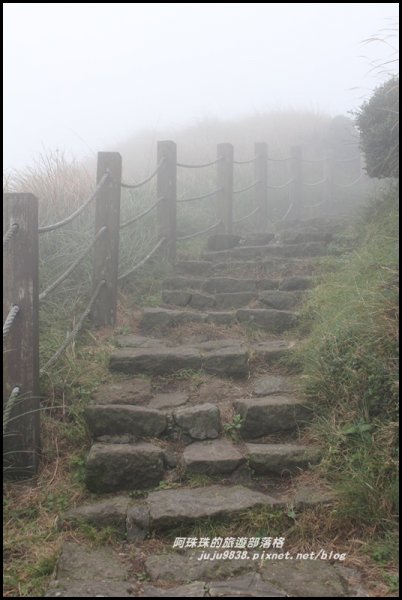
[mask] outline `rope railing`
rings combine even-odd
[[[256,186],[261,181],[257,180],[251,183],[251,184],[237,190],[233,190],[233,194],[238,194],[249,190]]]
[[[133,267],[122,275],[118,276],[118,281],[122,280],[126,277],[130,275],[144,265],[156,252],[166,240],[163,236],[157,243],[153,249],[140,261]]]
[[[291,157],[277,158],[268,157],[267,160],[271,162],[283,162],[290,161],[291,159]]]
[[[203,199],[206,198],[211,197],[222,191],[223,187],[220,187],[210,192],[197,196],[190,197],[186,198],[177,199],[178,204],[179,203],[184,202],[190,202]]]
[[[321,185],[328,181],[328,177],[327,179],[326,177],[318,181],[314,182],[308,182],[302,181],[302,184],[306,186],[313,187],[319,185]]]
[[[39,234],[49,232],[54,230],[72,221],[76,217],[83,212],[83,211],[96,197],[100,190],[108,179],[109,177],[109,173],[105,173],[100,180],[96,187],[94,191],[84,203],[84,204],[68,217],[62,220],[51,225],[43,226],[38,228]]]
[[[233,160],[233,164],[240,165],[250,164],[255,162],[259,157],[258,154],[251,159],[247,160],[240,161],[242,160]]]
[[[20,387],[15,386],[12,390],[10,395],[5,405],[3,412],[3,437],[7,430],[8,425],[10,421],[10,417],[12,409],[15,403],[16,398],[20,395]]]
[[[148,176],[143,180],[137,183],[131,184],[129,184],[121,182],[121,187],[127,189],[136,189],[140,187],[141,187],[150,181],[156,176],[165,160],[163,158],[158,164],[154,171]]]
[[[234,219],[233,222],[235,224],[239,223],[245,220],[253,215],[258,211],[260,207],[256,207],[254,210],[242,217],[238,219]]]
[[[281,185],[275,186],[271,185],[267,185],[267,188],[272,189],[282,189],[287,187],[292,183],[294,182],[294,179],[292,179]]]
[[[177,237],[177,241],[183,241],[197,237],[215,229],[223,222],[220,220],[211,226],[205,229],[186,236]]]
[[[90,299],[90,300],[85,310],[82,314],[78,322],[71,332],[67,337],[65,341],[53,355],[40,370],[39,374],[42,375],[54,364],[81,330],[87,317],[89,316],[91,309],[97,298],[102,287],[105,285],[106,281],[102,279],[98,284]]]
[[[178,162],[176,162],[176,166],[182,168],[203,168],[211,166],[216,164],[222,160],[223,160],[223,157],[218,157],[218,158],[212,161],[205,163],[194,164],[190,164]]]
[[[148,214],[156,207],[157,207],[160,202],[164,200],[164,199],[165,198],[161,197],[147,209],[141,213],[130,219],[120,224],[120,229],[124,228],[140,220]]]
[[[8,314],[3,325],[3,345],[5,341],[12,326],[16,316],[20,309],[21,308],[17,305],[13,305],[10,309]]]
[[[105,225],[97,233],[88,247],[72,264],[66,271],[43,291],[39,296],[39,301],[42,301],[67,278],[84,259],[89,253],[98,239],[106,232],[107,228]]]
[[[334,185],[339,188],[347,188],[351,187],[360,181],[363,177],[363,172],[361,172],[358,178],[357,178],[351,182],[350,182],[346,184],[341,184],[334,181]]]
[[[7,231],[3,236],[3,248],[7,246],[8,242],[13,238],[17,231],[18,231],[19,227],[18,223],[12,223],[8,230]]]
[[[287,210],[283,216],[278,219],[278,220],[273,223],[275,225],[285,220],[287,220],[286,219],[290,213],[293,207],[293,202],[291,202],[287,209]]]

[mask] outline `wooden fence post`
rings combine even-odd
[[[233,217],[233,145],[229,143],[222,143],[217,145],[217,155],[218,159],[217,166],[217,188],[222,190],[217,193],[218,211],[218,217],[222,222],[225,233],[232,233]]]
[[[290,174],[291,172],[290,195],[290,202],[293,206],[289,213],[287,220],[289,221],[302,220],[303,216],[302,175],[302,150],[300,146],[291,147]]]
[[[4,445],[3,462],[5,473],[13,477],[30,477],[37,471],[40,446],[39,360],[38,291],[38,200],[33,194],[5,194],[4,199],[5,216],[4,223],[5,233],[14,222],[19,226],[16,232],[3,247],[3,324],[6,319],[12,306],[17,305],[19,309],[4,341],[3,354],[3,425]],[[14,401],[9,401],[11,393],[16,386],[20,391]]]
[[[157,163],[160,167],[157,174],[157,199],[163,199],[159,203],[157,207],[158,233],[160,238],[164,237],[166,240],[167,256],[169,260],[174,261],[176,257],[176,206],[177,184],[177,153],[176,144],[172,141],[158,141],[157,146]]]
[[[256,157],[254,165],[255,171],[255,181],[257,182],[255,188],[255,206],[259,208],[256,214],[257,218],[255,221],[260,231],[266,231],[267,227],[267,218],[268,214],[267,199],[267,180],[268,158],[268,150],[267,145],[264,141],[263,143],[255,143],[255,155]]]
[[[115,325],[116,321],[119,241],[121,185],[122,159],[118,152],[99,152],[97,166],[97,184],[107,171],[110,177],[99,191],[96,198],[95,221],[95,235],[102,227],[107,226],[106,232],[96,241],[93,252],[93,292],[101,281],[105,279],[106,283],[101,289],[91,312],[91,318],[94,326]]]

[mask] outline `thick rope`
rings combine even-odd
[[[237,190],[233,190],[233,194],[238,194],[246,191],[256,186],[256,185],[261,182],[258,179],[251,184],[243,188]]]
[[[81,256],[77,258],[67,270],[57,279],[44,290],[39,296],[39,301],[44,300],[48,295],[50,293],[70,275],[75,269],[84,259],[89,253],[98,239],[106,232],[107,228],[105,225],[97,233],[89,246]]]
[[[13,305],[10,309],[3,326],[3,345],[5,341],[12,326],[16,316],[20,309],[21,308],[17,305]]]
[[[220,220],[211,226],[205,229],[186,236],[179,237],[178,236],[177,241],[182,241],[194,238],[204,234],[214,229],[220,225],[222,221]]]
[[[120,225],[120,229],[124,228],[138,221],[151,212],[160,202],[164,200],[163,196],[157,200],[153,205],[141,213],[121,224]]]
[[[216,164],[222,160],[223,160],[223,157],[219,157],[213,161],[205,163],[195,164],[189,164],[177,162],[176,165],[177,167],[186,168],[203,168],[211,166]]]
[[[166,240],[165,238],[161,238],[157,243],[153,249],[140,261],[133,267],[128,271],[118,277],[118,281],[120,281],[126,277],[130,275],[144,265],[156,252],[160,247]]]
[[[177,202],[189,202],[199,200],[206,198],[211,197],[222,191],[222,187],[209,192],[202,195],[186,198],[178,199]]]
[[[233,220],[233,223],[238,223],[243,221],[255,214],[259,209],[261,207],[256,207],[255,209],[246,215],[236,220]]]
[[[165,160],[163,157],[162,159],[158,164],[155,170],[147,177],[143,180],[137,183],[133,184],[127,184],[122,182],[120,187],[127,189],[136,189],[144,185],[153,179],[160,169]]]
[[[8,242],[12,239],[18,230],[19,229],[19,225],[17,223],[13,223],[6,232],[3,237],[3,249],[7,246]]]
[[[68,217],[63,220],[51,225],[39,227],[38,231],[40,234],[43,233],[52,231],[70,222],[82,212],[96,197],[102,187],[109,177],[109,173],[107,171],[100,180],[96,187],[94,191],[83,205]]]
[[[40,370],[40,375],[46,372],[58,359],[80,331],[81,330],[86,319],[90,313],[91,309],[97,298],[101,289],[106,282],[105,280],[100,281],[91,297],[86,309],[82,314],[77,324],[71,332],[67,337],[65,341],[49,360],[46,363]]]

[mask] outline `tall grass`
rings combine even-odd
[[[339,488],[341,493],[341,505],[338,512],[339,520],[346,522],[367,538],[394,534],[398,509],[398,391],[399,387],[398,364],[398,191],[394,185],[382,198],[367,209],[357,228],[357,243],[353,251],[333,264],[328,263],[318,285],[304,311],[305,322],[309,323],[310,333],[307,341],[300,350],[299,357],[302,364],[305,394],[314,402],[316,417],[312,433],[325,444],[326,452],[322,467]]]

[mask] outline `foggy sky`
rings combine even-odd
[[[233,117],[281,108],[310,109],[337,115],[357,108],[376,86],[389,77],[372,69],[372,61],[388,61],[396,56],[386,43],[361,44],[363,40],[395,25],[399,3],[246,4],[158,3],[148,4],[4,3],[4,168],[21,168],[46,149],[62,149],[78,158],[90,155],[100,150],[116,149],[117,143],[140,130],[185,125],[207,117]],[[391,63],[385,67],[394,72],[397,67]]]

